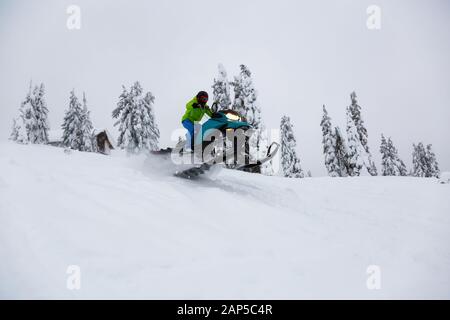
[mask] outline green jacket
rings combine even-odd
[[[203,117],[205,113],[210,117],[212,116],[212,113],[208,105],[205,105],[203,108],[199,106],[196,106],[198,103],[196,96],[193,99],[186,104],[186,111],[184,115],[183,116],[181,121],[183,121],[187,119],[193,122],[197,122],[201,120]]]

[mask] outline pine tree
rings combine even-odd
[[[389,147],[388,143],[383,134],[382,133],[381,138],[380,152],[382,155],[382,175],[385,176],[392,176],[396,175],[395,173],[394,156],[391,151]]]
[[[118,119],[114,126],[119,125],[119,131],[118,146],[130,153],[138,153],[142,151],[158,150],[158,141],[160,134],[156,124],[153,110],[154,96],[149,92],[142,97],[143,91],[139,82],[135,82],[128,92],[124,86],[118,102],[117,107],[112,113],[113,118]]]
[[[372,157],[370,154],[369,159],[368,163],[369,167],[368,169],[367,169],[370,175],[375,176],[379,175],[378,174],[378,171],[374,161],[373,162]]]
[[[280,127],[281,137],[281,165],[284,177],[297,178],[303,178],[304,176],[303,170],[301,168],[300,161],[296,153],[296,141],[295,137],[293,133],[293,127],[290,121],[290,118],[286,116],[282,116]]]
[[[421,141],[420,143],[416,144],[418,145],[413,144],[413,152],[412,156],[413,160],[413,168],[412,175],[416,177],[425,177],[426,175],[427,170],[426,155],[426,151]]]
[[[14,118],[13,121],[12,130],[9,139],[13,141],[17,141],[19,136],[20,126],[18,123],[17,118]]]
[[[351,104],[348,108],[352,119],[356,127],[356,128],[360,142],[366,154],[361,154],[364,164],[369,173],[373,176],[377,176],[377,170],[375,164],[372,159],[372,156],[369,149],[368,142],[368,135],[361,113],[361,107],[362,106],[358,105],[356,93],[352,92],[350,96],[351,98]]]
[[[217,79],[218,80],[214,79],[214,84],[212,85],[213,91],[213,101],[217,103],[218,107],[218,110],[229,109],[231,105],[230,90],[230,86],[227,77],[227,73],[223,65],[219,63],[218,68],[219,73]]]
[[[19,117],[13,119],[12,131],[9,139],[16,142],[24,143],[26,140],[26,133],[24,129],[23,131],[23,126],[21,123],[21,118]]]
[[[325,107],[323,104],[323,116],[322,120],[320,124],[322,128],[323,137],[322,141],[323,145],[323,151],[325,158],[325,165],[329,176],[334,177],[340,176],[340,170],[337,156],[336,155],[336,138],[334,130],[332,129],[331,120]]]
[[[437,160],[435,155],[432,149],[432,145],[430,144],[425,148],[422,142],[419,142],[417,145],[413,144],[413,166],[412,175],[416,177],[439,177],[440,173]]]
[[[95,139],[94,132],[94,128],[91,121],[90,117],[90,113],[87,107],[87,102],[85,93],[83,91],[83,106],[81,116],[81,151],[93,152],[97,151],[97,145]]]
[[[9,139],[16,142],[26,144],[29,142],[27,135],[27,130],[26,132],[25,124],[21,115],[17,116],[19,117],[13,119],[12,131]]]
[[[17,142],[26,144],[31,143],[39,144],[48,142],[48,133],[49,129],[48,118],[48,111],[44,97],[45,91],[44,83],[38,86],[35,86],[33,90],[30,82],[30,87],[25,99],[21,104],[19,111],[19,116],[13,119],[13,127],[10,139]]]
[[[97,151],[97,146],[94,134],[94,129],[90,117],[90,112],[88,111],[85,93],[83,91],[83,104],[80,103],[76,95],[74,90],[70,91],[69,103],[69,107],[66,111],[62,127],[63,130],[62,145],[71,149],[80,151],[93,152]]]
[[[147,92],[144,97],[141,101],[141,109],[140,107],[141,112],[140,116],[142,123],[143,127],[141,132],[142,140],[148,142],[143,144],[148,146],[146,148],[149,150],[159,150],[158,142],[160,137],[160,132],[156,123],[155,116],[153,108],[154,100],[155,102],[155,97],[149,92]]]
[[[48,133],[49,129],[48,116],[48,111],[44,97],[45,93],[45,87],[43,83],[41,83],[40,86],[36,86],[33,91],[33,96],[31,100],[33,116],[33,120],[29,134],[30,142],[37,144],[43,144],[48,143]]]
[[[29,132],[31,130],[33,121],[34,121],[33,110],[31,101],[32,97],[31,98],[32,92],[32,85],[30,81],[30,87],[28,92],[24,100],[21,104],[19,110],[19,116],[13,120],[13,130],[10,137],[11,140],[21,143],[26,144],[30,143]]]
[[[252,125],[254,132],[249,140],[251,160],[259,159],[264,157],[269,146],[267,133],[261,118],[261,110],[257,102],[257,92],[254,86],[250,70],[245,65],[241,65],[239,76],[234,77],[234,81],[230,84],[234,87],[234,95],[233,109],[241,114],[248,123]],[[261,173],[269,175],[272,173],[271,162],[269,162],[260,167],[257,167],[258,173]]]
[[[434,153],[432,150],[432,145],[428,144],[426,148],[426,152],[425,153],[427,167],[426,173],[426,177],[434,177],[439,178],[440,174],[439,166]]]
[[[334,145],[336,160],[337,158],[338,170],[338,175],[341,177],[347,177],[349,174],[348,151],[348,149],[346,141],[339,127],[335,127],[335,147]]]
[[[261,122],[261,111],[257,103],[257,92],[254,87],[253,82],[250,71],[245,65],[241,65],[240,68],[241,70],[239,76],[235,77],[235,81],[231,83],[234,88],[235,96],[233,105],[233,109],[239,113],[246,118],[247,122],[251,124],[255,129],[259,129]]]
[[[356,126],[353,120],[349,109],[347,109],[347,128],[348,150],[347,154],[348,158],[348,171],[350,176],[359,176],[364,163],[362,158],[362,154],[364,151],[363,147],[360,142],[359,137]]]
[[[386,139],[382,133],[380,151],[382,155],[382,176],[407,176],[407,170],[405,165],[403,161],[399,158],[397,149],[393,144],[391,138]]]
[[[69,107],[66,111],[63,122],[62,127],[63,130],[62,145],[68,148],[81,151],[83,150],[83,138],[84,133],[82,129],[84,118],[82,106],[75,94],[74,90],[70,91],[69,103]]]
[[[241,70],[240,74],[238,76],[234,76],[234,81],[230,82],[230,84],[233,88],[234,94],[234,99],[232,105],[232,109],[238,112],[243,116],[245,116],[244,112],[245,112],[244,100],[243,95],[243,84],[242,75],[243,71],[242,69],[243,65],[240,66]]]

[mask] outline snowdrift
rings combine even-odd
[[[172,176],[173,166],[156,158],[128,157],[120,151],[114,150],[111,156],[77,152],[65,153],[60,148],[38,145],[19,145],[3,141],[0,145],[0,298],[181,298],[288,299],[311,298],[450,298],[450,184],[438,184],[437,179],[402,177],[318,178],[290,179],[264,176],[222,169],[211,177],[194,181],[183,180]],[[66,285],[69,265],[79,266],[81,271],[81,290],[69,290]],[[380,271],[380,289],[368,289],[368,266],[377,265]]]

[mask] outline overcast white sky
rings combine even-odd
[[[59,128],[68,102],[69,91],[73,88],[80,94],[85,90],[95,126],[112,128],[111,112],[117,102],[122,83],[129,87],[135,80],[140,80],[145,90],[150,91],[156,96],[155,111],[162,136],[160,145],[170,144],[170,134],[180,123],[186,102],[200,90],[210,91],[219,61],[225,65],[230,78],[239,71],[238,64],[246,64],[253,73],[264,121],[269,128],[277,128],[282,114],[289,115],[294,123],[302,165],[314,175],[324,175],[320,123],[322,115],[322,104],[326,104],[334,125],[345,126],[345,108],[350,102],[349,93],[356,90],[369,134],[369,143],[378,166],[380,165],[379,146],[381,133],[391,136],[407,166],[411,167],[412,142],[433,143],[442,170],[450,170],[450,39],[450,1],[400,1],[333,0],[323,1],[200,0],[181,1],[95,0],[44,0],[34,1],[0,0],[0,138],[5,139],[9,136],[12,120],[27,90],[29,80],[45,83],[52,128]],[[66,9],[71,3],[81,7],[81,30],[68,30]],[[368,30],[366,8],[374,3],[381,8],[381,30]]]

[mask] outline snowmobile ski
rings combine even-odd
[[[267,151],[266,157],[262,159],[257,161],[256,163],[243,165],[236,168],[234,169],[237,170],[251,172],[258,167],[259,167],[263,164],[273,159],[274,157],[277,153],[279,149],[280,145],[276,142],[272,142]]]
[[[204,162],[200,166],[192,167],[186,170],[178,171],[174,174],[175,176],[187,179],[195,179],[211,169],[211,167],[218,165],[214,163],[208,163]],[[280,145],[276,142],[272,142],[267,151],[267,154],[265,158],[257,161],[256,163],[243,165],[234,169],[237,170],[251,172],[256,168],[269,161],[272,160],[277,153],[279,149]]]
[[[212,165],[205,163],[204,163],[197,167],[192,167],[188,169],[180,171],[175,172],[175,176],[183,178],[192,180],[197,178],[201,175],[205,173],[207,171],[212,167]]]

